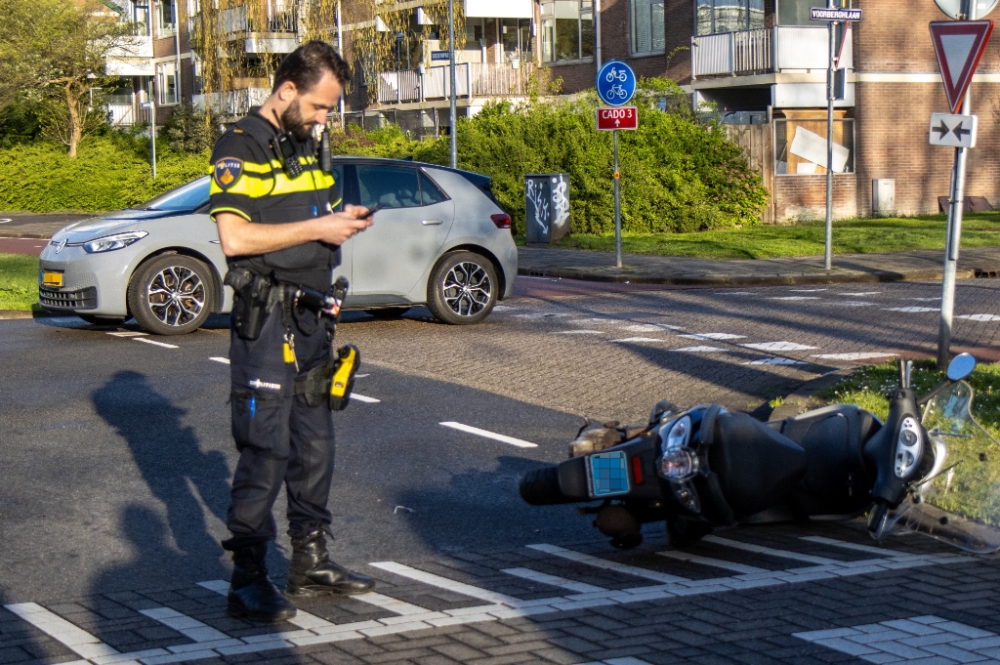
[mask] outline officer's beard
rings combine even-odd
[[[299,141],[306,141],[310,136],[315,122],[307,122],[303,120],[299,100],[295,99],[281,115],[281,120],[285,131],[290,133]]]

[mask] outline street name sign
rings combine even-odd
[[[947,21],[931,22],[929,26],[934,47],[951,112],[956,113],[960,108],[966,92],[993,30],[994,24],[990,19],[983,21]]]
[[[638,126],[638,116],[636,107],[617,107],[615,108],[599,108],[596,110],[597,124],[597,130],[602,131],[625,130],[636,130]]]
[[[943,13],[953,19],[967,19],[963,5],[970,1],[970,0],[935,0],[938,7]],[[984,18],[995,9],[1000,0],[972,0],[976,5],[975,19],[980,19]]]
[[[599,96],[605,103],[611,106],[623,106],[630,101],[636,90],[637,79],[633,71],[626,63],[615,60],[610,60],[603,65],[597,75],[596,85]]]
[[[450,61],[450,51],[431,51],[431,61]]]
[[[963,115],[936,113],[932,113],[931,117],[929,139],[929,144],[959,148],[974,148],[976,144],[978,123],[978,117],[973,115]]]
[[[811,7],[811,20],[835,22],[852,21],[860,21],[862,17],[862,9],[847,9],[816,7]]]

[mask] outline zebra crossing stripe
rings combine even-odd
[[[543,573],[526,568],[503,569],[501,572],[524,579],[554,586],[581,594],[606,592],[607,589],[592,585],[573,581],[557,576]]]
[[[778,558],[790,559],[820,565],[842,565],[844,562],[832,559],[804,554],[785,550],[780,550],[709,535],[704,538],[703,541],[746,551],[772,556]]]
[[[304,611],[298,610],[294,618],[289,620],[289,623],[305,630],[311,630],[319,628],[331,627],[336,625],[321,618]],[[228,595],[229,582],[222,580],[212,580],[214,581],[198,582],[199,586],[223,595]]]
[[[729,570],[742,574],[765,573],[771,572],[766,569],[718,559],[700,556],[677,550],[657,552],[659,555],[677,560],[718,568]]]
[[[616,562],[547,544],[534,544],[526,546],[530,549],[543,552],[566,559],[590,566],[637,577],[653,580],[662,584],[666,584],[690,581],[684,578]]]
[[[805,536],[799,538],[802,540],[857,551],[878,555],[893,557],[902,557],[907,558],[915,555],[904,552],[900,552],[889,549],[864,545],[818,536]]]
[[[509,605],[519,603],[518,599],[471,585],[463,583],[397,563],[389,561],[371,563],[370,565],[388,572],[433,586],[452,591],[459,594],[498,604]]]
[[[5,608],[59,642],[84,659],[89,659],[102,656],[115,656],[121,653],[84,630],[35,603],[5,604]]]
[[[208,626],[202,622],[169,608],[160,607],[151,609],[139,610],[140,613],[161,623],[190,639],[194,642],[215,642],[229,640],[228,636],[215,629]]]

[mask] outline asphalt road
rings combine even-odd
[[[375,658],[408,635],[386,618],[407,612],[355,601],[315,601],[302,605],[318,617],[336,623],[385,620],[391,628],[306,651],[262,651],[256,658],[285,658],[292,662],[468,662],[520,653],[504,662],[612,662],[616,656],[647,662],[746,662],[725,650],[743,638],[742,652],[767,655],[785,649],[774,662],[805,662],[803,654],[843,654],[817,636],[792,638],[790,634],[929,614],[932,608],[963,625],[990,629],[994,600],[965,597],[975,589],[997,593],[993,560],[951,561],[944,546],[915,536],[898,542],[898,548],[944,558],[911,561],[903,572],[865,566],[869,553],[800,539],[802,535],[870,545],[856,525],[739,529],[722,535],[758,549],[750,554],[726,541],[702,545],[708,567],[656,555],[667,548],[661,526],[648,525],[646,545],[634,552],[615,552],[573,507],[532,508],[522,503],[515,488],[524,471],[562,458],[584,415],[639,423],[660,398],[684,404],[716,401],[737,410],[766,412],[765,402],[831,370],[896,355],[934,355],[940,285],[911,283],[816,288],[656,289],[521,278],[518,293],[480,326],[459,329],[430,322],[421,309],[390,323],[351,313],[338,332],[340,341],[358,344],[364,359],[356,403],[337,417],[338,455],[333,495],[334,558],[380,578],[379,592],[434,613],[474,605],[464,584],[486,591],[475,598],[547,598],[555,585],[584,592],[635,587],[637,571],[704,582],[706,596],[673,605],[662,597],[614,619],[635,637],[656,620],[713,636],[692,642],[634,640],[638,651],[597,636],[555,625],[563,619],[608,632],[611,611],[579,609],[542,618],[527,617],[449,630],[413,620],[414,639],[439,640],[438,661],[418,659],[428,654]],[[162,649],[190,642],[190,635],[139,612],[154,605],[194,616],[231,638],[268,634],[223,617],[222,598],[197,583],[228,578],[229,564],[221,549],[230,473],[236,458],[228,431],[228,332],[222,319],[190,336],[164,338],[141,335],[132,327],[98,328],[73,318],[0,322],[0,544],[0,605],[35,603],[119,651]],[[959,284],[955,344],[988,355],[1000,330],[997,279]],[[9,610],[0,610],[0,662],[80,660],[87,653]],[[789,555],[800,558],[777,611],[752,592],[719,587],[710,568],[785,572]],[[803,576],[811,557],[859,568],[825,584]],[[931,564],[944,591],[920,595],[914,588]],[[614,566],[567,562],[552,546],[590,554]],[[279,580],[287,567],[287,540],[282,536],[269,561]],[[462,630],[491,637],[497,644],[461,642]],[[456,639],[479,655],[446,655]],[[510,646],[532,640],[542,645],[519,651]],[[959,590],[940,581],[964,575]],[[884,594],[888,584],[901,589],[891,602]],[[845,579],[864,575],[860,591]],[[484,436],[441,423],[478,428]]]

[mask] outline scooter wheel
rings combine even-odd
[[[711,525],[700,522],[696,522],[681,518],[680,519],[668,520],[666,523],[666,530],[671,546],[677,549],[681,549],[688,547],[697,543],[705,536],[710,534],[714,528]]]

